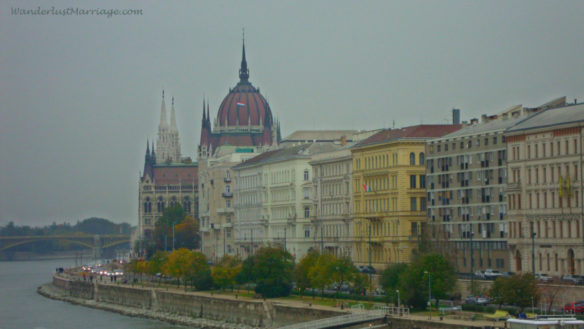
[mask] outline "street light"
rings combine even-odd
[[[398,290],[396,290],[397,295],[397,299],[398,313],[400,312],[400,291]]]
[[[430,321],[432,317],[431,298],[431,275],[429,271],[424,271],[424,273],[428,275],[428,290],[429,288],[428,295],[428,304],[430,312],[429,315],[429,317]]]
[[[534,231],[534,224],[535,223],[531,222],[531,230],[532,248],[532,272],[534,276],[536,275],[535,270],[535,240],[536,234]]]

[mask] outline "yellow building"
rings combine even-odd
[[[358,144],[352,149],[353,165],[354,233],[355,242],[353,260],[356,265],[371,265],[378,270],[382,270],[390,263],[407,263],[411,261],[412,252],[418,248],[420,242],[422,226],[427,221],[426,210],[425,169],[424,159],[425,143],[427,139],[439,137],[460,129],[461,125],[418,125],[400,129],[383,130]]]

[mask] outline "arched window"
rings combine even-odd
[[[420,165],[424,165],[425,163],[425,156],[423,152],[419,153],[419,163]]]
[[[190,213],[191,211],[191,202],[189,197],[187,196],[186,195],[183,199],[183,207],[186,213]]]
[[[144,203],[144,213],[151,213],[151,208],[152,204],[149,197],[147,197]]]
[[[415,153],[411,152],[410,155],[410,165],[415,165]]]
[[[162,213],[164,210],[165,206],[165,202],[164,202],[162,197],[159,197],[158,200],[157,205],[157,209],[158,213]]]
[[[176,197],[172,197],[170,203],[170,207],[172,207],[176,205],[177,201],[176,202]]]

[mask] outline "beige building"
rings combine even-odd
[[[259,153],[254,153],[254,149],[249,147],[224,147],[218,151],[216,157],[205,158],[200,161],[199,176],[199,202],[201,206],[199,210],[202,251],[210,260],[217,261],[225,255],[238,255],[234,243],[234,234],[233,230],[234,216],[234,188],[233,173],[231,167]],[[221,155],[222,151],[226,154]]]
[[[582,147],[584,127],[584,104],[576,104],[555,108],[551,108],[540,112],[511,128],[506,132],[508,161],[509,183],[508,187],[510,267],[513,272],[541,272],[559,276],[565,274],[584,274],[584,234],[582,206],[583,201],[582,174],[583,152]]]

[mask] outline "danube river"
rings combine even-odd
[[[69,267],[75,264],[73,259],[58,260],[26,261],[0,262],[0,329],[39,329],[43,328],[52,329],[95,329],[99,328],[120,329],[178,329],[183,327],[172,325],[162,322],[152,320],[130,317],[95,309],[88,308],[46,298],[36,293],[37,286],[51,281],[52,275],[57,267]]]

